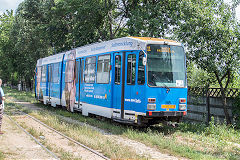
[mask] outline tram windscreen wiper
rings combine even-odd
[[[167,92],[171,91],[170,90],[170,89],[164,82],[160,82],[165,86],[163,87],[167,89]],[[155,74],[153,74],[151,75],[159,81],[161,81],[161,79]]]

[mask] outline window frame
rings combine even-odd
[[[114,77],[114,82],[116,85],[120,85],[121,83],[121,77],[122,63],[122,56],[121,55],[117,55],[115,56],[114,69],[115,72]],[[116,57],[120,57],[120,63],[121,61],[120,65],[120,68],[117,68],[116,65]],[[119,69],[117,71],[121,70],[120,71],[120,74],[119,74],[118,73],[116,77],[116,68]],[[119,75],[119,78],[117,82],[116,80],[118,75]]]
[[[52,64],[49,64],[48,67],[48,82],[52,82],[53,81],[52,78],[53,77],[52,72],[53,74],[52,69],[53,69]]]
[[[79,78],[81,78],[80,83],[84,83],[82,82],[86,83],[84,82],[84,78],[85,64],[84,65],[85,60],[84,59],[79,59],[81,60],[80,67],[80,71],[81,69],[80,74],[81,77]]]
[[[111,54],[105,54],[103,55],[99,55],[97,61],[97,67],[96,78],[96,82],[97,84],[109,84],[110,82],[110,73],[111,67],[110,69],[111,65]],[[99,57],[104,57],[105,55],[105,57],[109,56],[109,60],[108,64],[109,62],[108,72],[106,72],[105,73],[109,73],[108,74],[108,76],[107,83],[103,83],[101,82],[99,83],[98,80],[98,71],[99,67],[98,69],[99,65]],[[101,69],[104,71],[105,68],[105,65],[104,60],[101,64],[104,64],[103,67],[104,65],[104,68]],[[100,73],[104,73],[105,72],[103,72]]]
[[[75,60],[75,82],[78,83],[79,83],[79,74],[80,64],[81,58],[80,61]]]
[[[51,82],[54,83],[59,83],[60,77],[59,78],[60,73],[59,75],[60,62],[55,63],[51,64],[52,73],[51,78]],[[54,78],[53,73],[54,75],[55,71],[57,71],[57,76],[56,77],[58,78]],[[58,70],[55,69],[56,67],[57,69]],[[57,68],[56,66],[57,64]]]
[[[140,85],[144,85],[146,81],[146,75],[145,77],[146,71],[145,67],[142,63],[141,67],[143,67],[144,78],[144,82],[143,83],[139,83],[139,70],[140,66],[139,68],[140,64],[140,57],[142,57],[141,62],[143,60],[144,54],[142,51],[140,53],[139,51],[138,62],[138,68],[137,73],[138,71],[137,76],[138,74],[137,79],[137,84]]]
[[[42,70],[42,66],[38,66],[37,69],[37,74],[36,79],[37,77],[37,83],[41,83],[41,78]]]
[[[67,79],[66,81],[66,74],[67,76],[66,71],[67,63],[72,62],[74,63],[74,65],[73,72],[74,72],[76,71],[74,71],[75,69],[75,64],[76,66],[75,61],[76,60],[68,60],[66,61],[65,70],[65,76],[64,80],[65,78],[65,83],[72,83],[73,82],[75,77],[75,73],[72,74],[74,75],[73,76],[71,80]],[[69,73],[68,72],[68,74],[69,74]]]
[[[88,57],[85,59],[85,63],[84,76],[84,83],[88,83],[92,84],[95,83],[96,79],[96,56],[90,56],[92,57]],[[93,69],[94,67],[94,80],[92,81],[86,82],[86,75],[90,74],[89,73],[88,70],[89,72],[88,67],[90,65],[94,65]],[[95,63],[86,63],[88,62],[88,58],[89,60],[91,58],[95,59]],[[85,73],[86,71],[87,68],[87,74]]]
[[[127,59],[127,80],[126,78],[127,82],[126,81],[127,85],[135,85],[136,83],[136,63],[137,65],[136,61],[137,57],[136,54],[132,53],[133,54],[128,54]],[[135,78],[134,82],[132,81],[133,77],[132,79],[133,76],[132,75],[133,71],[132,73],[134,67],[132,67],[132,65],[133,64],[131,61],[131,65],[132,69],[131,67],[131,74],[130,81],[132,82],[128,83],[128,76],[130,75],[129,72],[128,68],[129,66],[128,60],[129,56],[135,56],[135,76],[134,74]],[[133,57],[130,59],[133,60]]]
[[[41,67],[41,81],[42,83],[46,83],[47,81],[47,65],[45,65]],[[44,73],[45,73],[45,76],[43,76],[43,74]],[[45,78],[43,82],[43,77]],[[44,71],[44,72],[43,72],[43,71]]]

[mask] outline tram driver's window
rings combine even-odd
[[[127,84],[131,85],[135,84],[136,70],[136,55],[134,54],[129,54],[127,58]]]
[[[142,52],[139,53],[138,68],[138,81],[137,81],[139,85],[143,85],[145,82],[145,67],[142,62],[143,62],[144,53]]]
[[[118,55],[116,56],[115,57],[115,84],[120,84],[121,72],[121,57],[122,56]]]

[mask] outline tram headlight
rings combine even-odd
[[[147,109],[150,110],[156,110],[156,104],[147,104]]]
[[[179,104],[179,110],[186,110],[186,104]]]

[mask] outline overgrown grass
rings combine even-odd
[[[134,159],[132,158],[142,159],[143,157],[138,156],[131,148],[124,146],[120,144],[116,144],[115,141],[110,139],[99,132],[93,129],[86,125],[80,126],[76,124],[70,124],[65,122],[58,116],[44,112],[39,112],[41,113],[32,113],[30,114],[36,117],[48,125],[56,129],[57,130],[62,132],[87,146],[96,150],[100,150],[105,155],[110,158],[113,159]]]
[[[35,94],[32,92],[28,92],[18,91],[14,89],[10,89],[9,87],[5,87],[3,88],[5,95],[7,95],[13,97],[19,100],[19,101],[23,101],[28,102],[35,103],[37,102],[35,98]]]
[[[4,159],[4,155],[0,150],[0,160],[3,160]]]
[[[37,103],[38,106],[43,108],[47,110],[47,112],[43,112],[38,118],[45,117],[49,117],[45,121],[49,121],[48,119],[55,118],[54,122],[60,123],[61,122],[67,126],[71,126],[73,124],[69,124],[63,121],[59,116],[70,117],[81,122],[89,124],[105,130],[110,132],[113,134],[119,135],[131,139],[136,140],[150,146],[158,148],[162,152],[169,153],[173,155],[193,159],[240,159],[240,130],[236,129],[232,126],[227,126],[223,124],[215,124],[213,119],[209,126],[207,126],[204,124],[200,124],[180,123],[178,128],[174,128],[166,126],[158,125],[146,128],[139,128],[123,125],[109,121],[100,121],[93,118],[85,117],[78,113],[71,113],[64,110],[58,108],[54,108]],[[17,92],[13,90],[8,90],[8,95],[13,96],[17,99],[22,98],[31,102],[33,102],[33,94],[29,94],[25,92]],[[95,147],[101,144],[100,142],[94,143],[90,141],[88,142],[84,142],[88,145]],[[89,131],[84,131],[81,133],[88,134]],[[60,130],[65,132],[63,128],[59,128]],[[69,135],[74,136],[72,135],[66,131]],[[72,127],[78,127],[73,125]],[[92,137],[91,133],[89,136]],[[27,98],[23,98],[26,96]]]
[[[45,146],[50,150],[55,153],[57,154],[60,159],[69,160],[79,160],[82,158],[76,158],[72,153],[64,151],[63,149],[58,149],[58,147],[54,145],[53,147],[53,145],[48,143],[48,141],[44,139],[40,139],[40,136],[44,136],[42,132],[40,130],[40,132],[36,130],[32,127],[30,127],[30,128],[25,125],[25,123],[21,123],[20,125],[24,128],[33,136],[37,139]]]
[[[35,117],[57,130],[82,143],[87,146],[101,152],[106,156],[111,158],[112,159],[146,159],[146,158],[138,155],[135,151],[128,147],[121,145],[123,144],[118,144],[113,140],[115,139],[110,139],[99,132],[93,129],[87,125],[84,125],[80,126],[76,124],[72,124],[64,122],[58,115],[54,114],[51,112],[42,111],[40,112],[31,112],[30,114]],[[38,138],[42,133],[37,132],[34,128],[27,126],[23,123],[22,122],[21,126],[26,129],[35,137]],[[61,151],[61,159],[72,159],[75,157],[70,156],[70,153]],[[25,109],[18,106],[20,105],[15,104],[11,104],[12,106],[6,106],[7,112],[11,112],[15,111],[13,105],[17,107],[22,110],[24,110]],[[57,150],[46,142],[45,144],[50,148],[52,148],[54,152],[59,151]],[[8,102],[7,105],[9,105]]]

